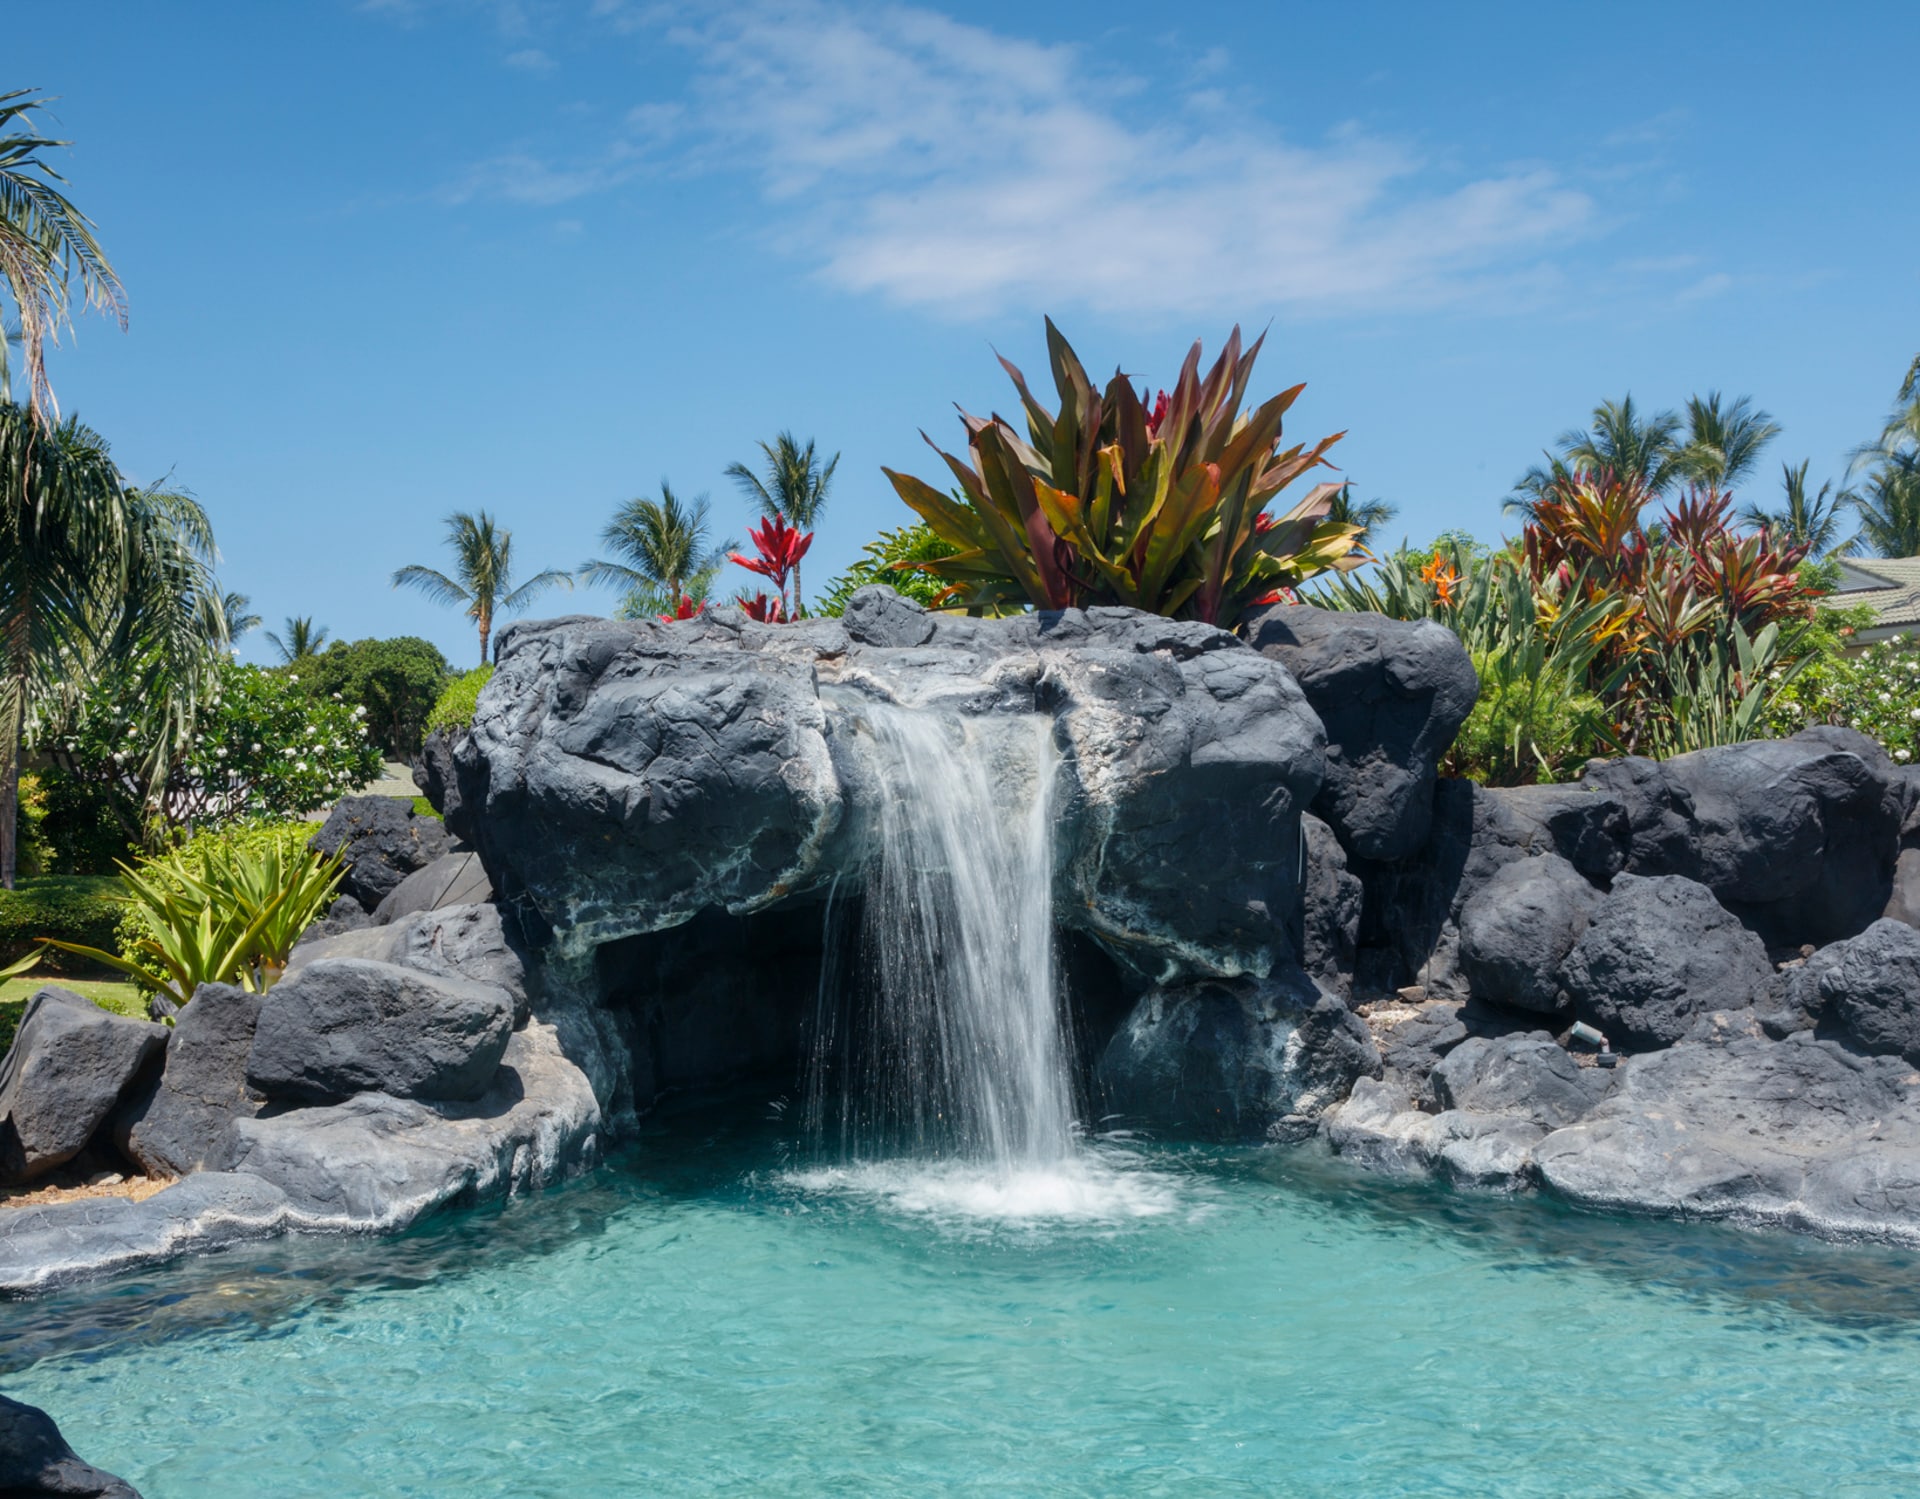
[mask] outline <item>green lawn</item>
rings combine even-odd
[[[0,981],[0,1052],[10,1046],[28,999],[41,987],[54,984],[86,996],[104,1008],[115,1013],[142,1019],[147,1018],[144,998],[137,986],[129,982],[69,978],[57,977],[26,977]]]

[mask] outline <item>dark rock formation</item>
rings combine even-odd
[[[458,736],[445,730],[436,730],[428,735],[412,767],[415,784],[443,819],[457,816],[460,805],[453,760],[453,745]]]
[[[414,914],[447,907],[475,905],[491,901],[493,894],[491,883],[476,854],[466,852],[447,854],[409,876],[386,895],[372,915],[373,924],[384,925]]]
[[[1573,1057],[1543,1032],[1492,1039],[1473,1036],[1452,1050],[1433,1071],[1433,1092],[1441,1109],[1523,1118],[1543,1131],[1564,1127],[1587,1115],[1607,1093],[1617,1073],[1578,1066]]]
[[[1312,810],[1330,824],[1346,848],[1357,857],[1386,861],[1414,854],[1428,835],[1437,765],[1473,706],[1479,687],[1470,659],[1456,636],[1433,622],[1407,623],[1372,614],[1329,611],[1307,606],[1276,605],[1247,616],[1243,631],[1255,649],[1287,666],[1327,730],[1326,775]]]
[[[1821,1009],[1832,1015],[1867,1051],[1878,1054],[1895,1053],[1920,1066],[1920,930],[1896,920],[1882,919],[1854,938],[1823,950],[1806,966],[1809,977],[1818,987]]]
[[[373,916],[351,895],[340,895],[332,903],[323,917],[308,927],[299,939],[302,944],[365,928],[373,924]]]
[[[177,1017],[162,1073],[143,1090],[131,1096],[115,1122],[121,1149],[147,1172],[163,1176],[224,1169],[229,1164],[232,1122],[257,1112],[260,1103],[248,1093],[245,1075],[262,997],[226,984],[202,985]]]
[[[85,1462],[76,1455],[50,1416],[40,1409],[0,1396],[0,1495],[18,1499],[141,1499],[137,1492],[124,1481]]]
[[[519,944],[508,936],[497,908],[491,903],[441,907],[398,919],[390,925],[359,930],[322,941],[304,942],[291,954],[287,970],[289,978],[315,961],[336,958],[355,958],[399,965],[442,977],[463,979],[503,989],[513,1002],[516,1026],[524,1024],[529,1012],[529,963]]]
[[[514,1020],[512,998],[499,987],[365,959],[328,958],[308,963],[273,987],[262,1001],[247,1070],[247,1083],[270,1098],[332,1103],[365,1091],[429,1100],[474,1100],[487,1090],[501,1061]]]
[[[1508,1007],[1550,1014],[1566,1009],[1563,964],[1585,931],[1604,897],[1558,854],[1542,854],[1503,866],[1463,905],[1460,917],[1459,968],[1476,996]]]
[[[1307,871],[1303,898],[1302,965],[1310,976],[1344,997],[1349,993],[1354,970],[1364,894],[1360,879],[1349,870],[1347,858],[1332,830],[1318,818],[1309,814],[1302,819]]]
[[[1907,794],[1890,761],[1874,742],[1852,731],[1822,726],[1785,740],[1753,742],[1693,752],[1659,763],[1633,758],[1590,765],[1584,782],[1613,797],[1626,811],[1633,830],[1627,870],[1646,875],[1674,874],[1697,880],[1772,945],[1821,944],[1856,934],[1883,913],[1891,897]]]
[[[156,1065],[168,1041],[166,1027],[111,1014],[80,995],[56,986],[38,990],[28,1001],[11,1048],[0,1063],[0,1184],[25,1183],[75,1158],[110,1115],[122,1093],[143,1072]]]
[[[1621,876],[1564,962],[1564,983],[1577,1015],[1596,1027],[1621,1049],[1655,1049],[1674,1044],[1687,1034],[1696,1015],[1709,1010],[1751,1008],[1766,997],[1774,976],[1763,943],[1715,900],[1708,888],[1679,876]]]
[[[418,815],[410,800],[383,796],[359,796],[340,800],[312,841],[313,847],[327,854],[343,853],[348,866],[341,889],[370,913],[402,880],[450,851],[447,830],[439,820]]]
[[[471,730],[453,750],[461,798],[454,829],[478,848],[505,900],[531,930],[544,926],[568,960],[620,939],[677,925],[708,906],[747,915],[860,870],[869,852],[860,788],[871,787],[858,717],[862,702],[901,701],[950,709],[970,718],[1048,713],[1063,760],[1057,820],[1064,853],[1058,913],[1148,979],[1262,974],[1287,957],[1300,894],[1300,815],[1319,787],[1324,745],[1320,724],[1287,671],[1223,631],[1112,608],[996,620],[929,615],[884,588],[858,593],[842,619],[760,627],[731,609],[677,624],[574,619],[509,628]]]
[[[1298,1139],[1312,1133],[1318,1114],[1347,1095],[1356,1077],[1378,1074],[1380,1060],[1365,1026],[1340,1001],[1297,971],[1266,980],[1204,981],[1148,991],[1107,1047],[1096,1073],[1111,1108],[1127,1119],[1233,1138]]]

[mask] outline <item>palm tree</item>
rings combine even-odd
[[[1783,430],[1768,412],[1754,408],[1750,397],[1741,396],[1723,409],[1721,393],[1715,390],[1706,398],[1690,397],[1686,404],[1688,436],[1675,458],[1679,476],[1720,494],[1733,487],[1753,469],[1762,448]]]
[[[1547,466],[1533,465],[1515,486],[1506,508],[1530,514],[1541,496],[1570,480],[1578,471],[1610,472],[1641,489],[1650,498],[1658,497],[1683,475],[1680,466],[1680,417],[1670,410],[1643,416],[1628,393],[1620,402],[1604,401],[1594,408],[1590,428],[1565,431],[1557,441],[1559,454],[1547,453]]]
[[[329,630],[323,626],[316,627],[310,616],[287,617],[283,626],[284,633],[268,632],[265,638],[275,647],[283,664],[289,664],[316,654],[328,638]]]
[[[1835,493],[1832,481],[1825,481],[1816,495],[1809,496],[1807,488],[1809,461],[1797,465],[1783,464],[1784,506],[1774,511],[1758,505],[1749,505],[1740,512],[1742,522],[1769,531],[1777,540],[1805,548],[1807,556],[1817,558],[1832,552],[1844,554],[1854,545],[1853,539],[1840,540],[1841,514],[1855,503],[1855,496],[1845,489]]]
[[[1397,506],[1383,499],[1355,502],[1352,495],[1352,483],[1348,481],[1332,496],[1326,519],[1339,524],[1348,524],[1360,527],[1359,541],[1365,543],[1373,531],[1390,523],[1398,513]]]
[[[50,101],[32,97],[29,89],[0,95],[0,172],[0,277],[12,302],[22,352],[30,413],[45,426],[58,414],[45,366],[45,345],[72,324],[72,298],[77,289],[82,306],[106,311],[126,327],[126,304],[121,284],[95,237],[93,223],[59,190],[64,181],[38,154],[70,143],[38,135],[31,118]],[[0,401],[11,401],[6,341],[0,338]]]
[[[29,728],[53,733],[97,679],[125,680],[150,742],[135,749],[153,765],[164,766],[187,732],[226,639],[221,597],[210,570],[214,543],[204,510],[187,495],[125,485],[99,435],[72,419],[49,429],[33,408],[0,402],[0,671],[0,884],[12,889],[16,864],[18,778]]]
[[[571,589],[573,578],[563,570],[546,569],[515,588],[512,584],[511,532],[498,527],[487,511],[475,513],[456,512],[445,518],[447,541],[455,556],[455,578],[421,565],[406,566],[393,573],[393,585],[415,587],[436,601],[459,607],[477,624],[482,665],[487,664],[493,624],[497,615],[509,615],[525,608],[539,592],[555,584]]]
[[[603,544],[621,560],[591,559],[577,569],[579,580],[591,584],[606,584],[626,590],[619,612],[623,617],[636,618],[674,612],[683,597],[702,604],[737,540],[708,545],[710,503],[704,494],[684,504],[663,478],[660,500],[638,497],[623,504],[602,532]]]
[[[1920,448],[1907,447],[1884,451],[1854,495],[1854,505],[1860,521],[1860,541],[1873,555],[1888,558],[1920,556]]]
[[[816,455],[815,443],[811,438],[802,449],[790,431],[781,431],[772,444],[758,443],[765,459],[764,478],[753,473],[746,465],[735,461],[725,471],[768,518],[777,516],[800,531],[814,531],[825,506],[839,458],[838,452],[822,466]],[[793,599],[796,618],[804,615],[798,562],[793,567]]]
[[[229,642],[236,641],[262,624],[261,616],[253,612],[250,597],[236,591],[227,593],[223,596],[221,608]]]

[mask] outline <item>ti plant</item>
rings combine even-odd
[[[255,848],[184,850],[142,861],[138,868],[120,865],[128,903],[142,932],[119,954],[52,938],[46,944],[122,971],[182,1007],[202,984],[229,983],[255,993],[265,992],[282,975],[295,941],[332,900],[346,868],[340,860],[307,849],[291,850],[278,840]]]
[[[1339,485],[1320,484],[1278,517],[1266,508],[1290,483],[1320,465],[1339,435],[1282,448],[1283,417],[1304,387],[1295,385],[1248,412],[1241,411],[1262,339],[1243,352],[1238,327],[1204,376],[1196,341],[1173,388],[1149,407],[1122,373],[1098,393],[1070,345],[1049,319],[1046,333],[1059,410],[1050,410],[1033,395],[1022,372],[1002,357],[1025,411],[1025,437],[998,414],[984,420],[962,412],[971,463],[936,448],[959,485],[951,496],[912,476],[885,470],[898,494],[955,553],[917,565],[946,584],[939,601],[984,611],[1021,603],[1048,610],[1112,603],[1231,627],[1248,604],[1270,601],[1312,575],[1359,565],[1361,527],[1328,519]]]

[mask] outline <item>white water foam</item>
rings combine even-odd
[[[1007,1168],[964,1160],[887,1160],[788,1172],[780,1180],[804,1193],[830,1196],[937,1222],[980,1225],[1116,1224],[1171,1215],[1186,1207],[1176,1175],[1084,1153],[1058,1161]]]

